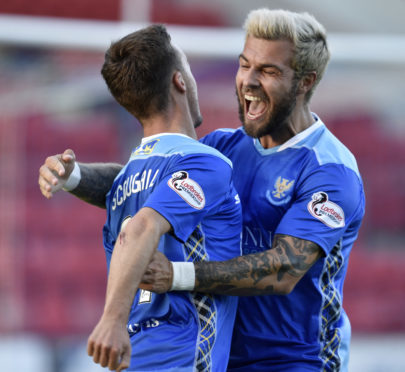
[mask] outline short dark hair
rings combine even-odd
[[[171,43],[171,38],[164,25],[153,25],[132,33],[113,43],[105,54],[105,60],[101,72],[104,79],[111,93],[118,102],[132,114],[139,119],[146,118],[156,112],[162,112],[167,108],[169,100],[169,92],[172,73],[176,68],[180,70],[181,64],[178,54]]]

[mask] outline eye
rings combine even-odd
[[[272,70],[263,70],[263,73],[270,76],[276,75],[277,72],[275,70],[271,69]]]

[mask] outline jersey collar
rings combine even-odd
[[[146,137],[142,138],[141,143],[142,144],[156,138],[164,136],[180,136],[188,138],[192,138],[184,134],[180,133],[158,133],[160,134],[153,135]]]
[[[314,113],[312,113],[313,117],[314,117],[315,121],[312,125],[305,130],[299,133],[284,143],[278,146],[268,149],[263,148],[258,138],[254,138],[253,141],[255,146],[259,152],[267,154],[278,152],[280,152],[288,148],[292,147],[303,140],[307,138],[312,134],[318,129],[324,125],[320,118]]]

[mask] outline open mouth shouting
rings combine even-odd
[[[255,95],[249,94],[244,94],[245,106],[245,114],[248,119],[252,120],[256,120],[262,117],[266,111],[268,106],[268,103],[261,97]]]

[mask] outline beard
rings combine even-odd
[[[286,135],[288,131],[288,120],[296,104],[296,94],[298,86],[297,82],[294,82],[290,90],[279,98],[273,100],[273,108],[270,109],[270,115],[265,123],[257,125],[247,122],[245,118],[244,103],[240,98],[237,91],[236,92],[238,98],[239,110],[239,117],[243,125],[245,132],[251,137],[258,138],[269,135],[276,141],[283,139]]]

